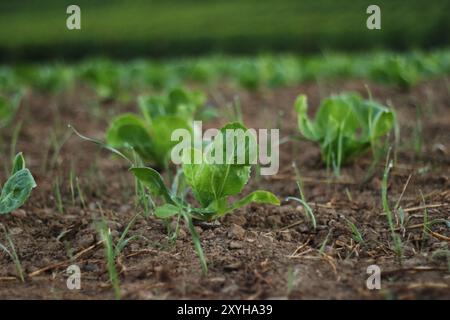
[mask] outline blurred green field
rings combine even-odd
[[[214,52],[237,53],[241,54],[272,51],[284,51],[307,52],[328,49],[351,49],[355,50],[374,48],[408,49],[413,48],[443,47],[450,43],[450,17],[450,2],[446,0],[421,1],[384,0],[376,1],[382,11],[382,30],[371,31],[366,28],[366,8],[373,2],[366,0],[356,1],[344,0],[340,1],[324,0],[309,1],[289,0],[280,1],[272,0],[261,1],[255,0],[171,0],[94,1],[82,0],[76,1],[82,12],[82,31],[70,31],[66,29],[66,7],[75,2],[66,0],[60,1],[53,0],[39,1],[26,0],[21,2],[0,2],[0,59],[7,60],[21,59],[76,58],[87,55],[110,55],[118,57],[127,57],[141,55],[164,56],[190,55]]]

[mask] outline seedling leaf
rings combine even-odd
[[[226,210],[228,212],[246,205],[253,202],[258,203],[265,204],[280,205],[280,201],[279,200],[275,195],[270,192],[266,191],[258,190],[251,193],[242,199],[236,202]]]
[[[179,213],[180,212],[180,208],[174,205],[170,204],[165,204],[165,205],[158,207],[155,211],[155,216],[162,219],[166,219],[171,217]]]
[[[18,171],[9,178],[5,184],[0,195],[0,214],[8,213],[22,206],[31,193],[31,191],[36,185],[35,181],[31,173],[28,169],[23,169]]]
[[[20,151],[15,157],[13,162],[13,166],[11,174],[12,175],[21,170],[26,168],[25,160],[22,153]]]
[[[143,184],[149,188],[151,193],[157,196],[162,196],[167,203],[175,204],[171,197],[168,189],[165,185],[163,180],[160,174],[155,170],[151,168],[147,167],[134,167],[129,170],[143,183]]]

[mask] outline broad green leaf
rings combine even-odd
[[[188,91],[181,88],[174,88],[169,92],[168,99],[168,104],[167,108],[170,114],[175,114],[185,118],[191,119],[197,110],[205,104],[206,98],[202,92],[198,91]]]
[[[156,208],[155,211],[155,216],[162,219],[166,219],[171,217],[175,215],[180,213],[180,208],[174,205],[170,204],[163,204],[165,205]]]
[[[167,102],[164,97],[150,96],[138,96],[138,105],[147,122],[150,123],[154,120],[161,116],[168,114],[166,108]]]
[[[191,123],[189,121],[177,116],[171,115],[167,115],[158,117],[152,124],[149,130],[152,138],[152,153],[156,164],[164,168],[169,161],[170,153],[173,147],[179,143],[178,141],[172,141],[171,138],[173,132],[178,129],[184,129],[192,133]]]
[[[8,213],[22,206],[31,193],[31,191],[36,185],[35,181],[31,173],[28,169],[22,169],[17,172],[8,179],[4,186],[0,195],[0,214]]]
[[[371,135],[375,139],[379,138],[385,135],[390,132],[391,129],[393,128],[396,121],[395,113],[385,108],[383,108],[378,113],[373,121],[373,126]]]
[[[144,121],[132,114],[124,114],[124,115],[117,117],[112,123],[107,131],[106,138],[108,144],[115,148],[133,148],[142,159],[146,161],[152,161],[154,158],[154,154],[152,142],[148,128]]]
[[[307,111],[308,110],[307,97],[303,95],[297,97],[294,107],[297,113],[298,117],[298,125],[299,129],[303,136],[304,136],[308,139],[312,140],[316,140],[319,138],[315,128],[314,123],[308,118]]]
[[[186,91],[180,88],[173,88],[169,93],[168,98],[168,102],[169,100],[167,107],[169,111],[173,114],[175,113],[179,110],[179,106],[183,105],[187,105],[191,102],[188,100],[190,100],[188,95]]]
[[[322,157],[328,166],[332,164],[337,168],[346,162],[365,151],[379,139],[388,133],[392,128],[396,120],[394,113],[387,108],[376,102],[371,100],[365,100],[355,93],[348,93],[329,97],[322,102],[313,122],[308,119],[306,114],[307,110],[306,99],[304,96],[299,96],[296,102],[295,109],[298,114],[299,129],[304,136],[308,139],[319,142],[322,153]]]
[[[134,167],[129,170],[136,176],[136,178],[149,188],[151,193],[156,196],[162,196],[167,203],[174,203],[170,195],[169,191],[165,185],[163,180],[160,174],[155,170],[151,168],[147,167]]]
[[[333,96],[326,99],[321,105],[316,115],[315,121],[316,121],[317,130],[324,134],[329,134],[330,126],[331,124],[335,130],[340,127],[341,123],[345,122],[345,124],[342,128],[343,135],[353,135],[358,127],[358,118],[353,109],[355,104],[359,104],[360,100],[359,96],[350,94],[348,95]]]
[[[256,164],[258,148],[256,137],[256,132],[248,129],[240,123],[234,122],[226,125],[220,129],[219,133],[205,150],[211,150],[210,155],[215,158],[219,158],[221,162],[219,163],[237,165],[246,165]],[[215,151],[222,150],[222,156],[215,157]]]
[[[13,162],[13,166],[11,174],[12,175],[19,171],[23,169],[25,169],[26,165],[25,164],[25,160],[22,153],[20,151],[15,157]]]
[[[270,204],[279,206],[280,202],[278,198],[273,194],[272,193],[267,191],[258,190],[251,193],[242,199],[236,202],[225,211],[228,212],[244,206],[248,204],[253,202],[258,203]]]
[[[201,151],[196,149],[190,149],[184,150],[182,157],[182,169],[184,173],[186,180],[187,184],[191,187],[197,200],[205,207],[214,199],[214,194],[211,185],[212,166],[208,166],[204,163],[203,159],[203,155]],[[202,161],[199,164],[195,163],[198,157]]]
[[[227,196],[235,195],[241,192],[248,180],[250,175],[251,166],[246,164],[236,164],[236,156],[230,157],[232,163],[217,164],[205,159],[205,154],[201,154],[200,150],[190,149],[183,154],[183,170],[185,174],[187,183],[192,187],[194,194],[199,202],[205,207],[209,206],[214,201],[218,201]],[[223,138],[224,143],[220,144],[215,140],[211,143],[214,147],[225,149],[227,140],[226,129],[247,129],[239,123],[232,123],[222,128],[219,133]],[[236,155],[238,146],[235,143],[235,148],[231,150],[231,155]],[[202,160],[200,164],[195,163],[196,156]],[[244,145],[244,151],[248,152],[249,144]],[[223,154],[226,155],[226,150],[223,150]],[[248,143],[256,143],[256,140]]]
[[[168,164],[171,150],[179,142],[171,140],[172,133],[177,129],[185,129],[192,133],[192,120],[199,103],[204,101],[204,99],[199,99],[199,93],[186,91],[182,89],[172,89],[168,95],[160,96],[139,96],[138,100],[138,104],[144,119],[131,114],[127,114],[120,116],[114,120],[109,129],[107,135],[107,139],[112,147],[121,148],[132,147],[144,162],[151,162],[155,165],[161,168],[166,168]]]

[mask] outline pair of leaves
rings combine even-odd
[[[298,125],[302,135],[308,139],[320,143],[323,156],[328,165],[332,161],[340,162],[345,162],[362,153],[384,136],[393,128],[396,120],[394,112],[382,105],[372,100],[365,100],[357,94],[353,93],[348,93],[329,97],[322,102],[317,112],[314,120],[310,120],[307,114],[308,108],[306,96],[300,95],[297,99],[295,105],[295,109],[298,115]]]
[[[22,153],[16,155],[14,160],[11,175],[1,190],[0,199],[0,214],[5,214],[15,210],[23,205],[29,196],[32,189],[36,187],[35,181],[30,171],[26,168],[24,159]]]

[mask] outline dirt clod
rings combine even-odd
[[[242,226],[236,224],[232,224],[228,232],[228,237],[232,239],[243,240],[245,237],[245,229],[241,227]]]

